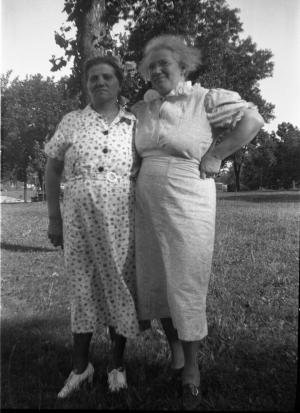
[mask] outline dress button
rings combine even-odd
[[[103,150],[103,153],[107,153],[108,151],[107,147],[106,149],[105,147]]]
[[[108,135],[108,130],[102,132],[104,136],[105,135]]]
[[[102,166],[98,168],[99,173],[100,172],[103,172],[104,170],[104,166],[103,168]]]

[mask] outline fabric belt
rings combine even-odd
[[[105,180],[111,183],[116,183],[124,179],[128,180],[129,179],[134,179],[134,177],[129,174],[124,174],[120,175],[115,173],[116,172],[109,171],[105,171],[103,172],[88,174],[82,174],[76,175],[66,180],[68,181],[65,182],[73,182],[73,181],[89,179],[96,180]]]

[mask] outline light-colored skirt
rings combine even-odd
[[[214,243],[216,196],[215,184],[213,179],[200,179],[199,172],[199,163],[193,160],[171,157],[150,157],[144,159],[138,176],[136,190],[136,250],[138,314],[140,320],[147,320],[171,317],[180,339],[188,341],[200,340],[207,335],[206,304],[206,298],[210,274]]]

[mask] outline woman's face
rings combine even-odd
[[[183,70],[179,65],[177,61],[174,57],[172,52],[167,49],[159,49],[159,50],[151,52],[150,58],[149,71],[150,79],[153,87],[162,95],[168,94],[171,90],[175,88],[180,80],[184,80]]]
[[[104,63],[100,63],[91,67],[88,72],[87,79],[87,88],[88,94],[93,105],[97,107],[97,104],[109,103],[113,103],[117,101],[118,95],[120,90],[120,86],[118,78],[116,76],[114,68],[108,64]]]

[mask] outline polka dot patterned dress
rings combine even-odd
[[[119,334],[129,337],[136,337],[139,331],[135,303],[136,298],[134,252],[134,179],[137,167],[133,136],[135,125],[135,117],[121,108],[117,116],[110,125],[89,105],[85,109],[72,112],[64,116],[51,140],[46,144],[45,151],[49,157],[64,161],[64,170],[66,181],[64,192],[63,217],[64,249],[65,265],[70,287],[71,307],[71,324],[73,333],[81,333],[94,332],[98,327],[113,326]]]

